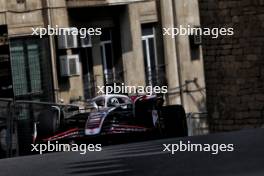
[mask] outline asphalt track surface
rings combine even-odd
[[[249,176],[264,176],[264,129],[258,129],[256,130],[250,130],[231,133],[226,133],[195,137],[167,139],[116,145],[103,147],[103,151],[98,153],[92,152],[85,155],[80,155],[79,153],[71,152],[51,153],[43,155],[38,155],[14,158],[0,160],[0,176],[58,176],[71,175],[76,176],[80,175],[91,176],[161,176]],[[217,143],[219,144],[223,143],[228,144],[230,143],[235,145],[235,151],[222,153],[215,155],[205,152],[179,152],[173,155],[167,152],[161,152],[164,149],[163,144],[178,143],[179,140],[186,141],[191,141],[192,143],[211,144]]]

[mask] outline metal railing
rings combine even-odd
[[[31,149],[31,145],[34,141],[34,124],[37,124],[39,115],[44,111],[48,109],[56,107],[60,109],[61,113],[62,111],[65,119],[75,114],[86,111],[83,109],[79,109],[80,105],[68,104],[68,105],[49,102],[27,101],[19,100],[15,101],[12,99],[0,99],[0,158],[14,157],[20,155],[26,155],[30,154]]]
[[[166,80],[165,65],[159,65],[154,68],[148,67],[147,66],[145,73],[146,71],[146,80],[148,85],[159,86],[166,85]]]
[[[13,151],[14,147],[16,144],[16,140],[14,134],[16,134],[16,129],[14,121],[14,115],[13,100],[11,99],[0,99],[0,158],[13,156],[12,155],[16,152]]]
[[[187,113],[187,117],[188,135],[190,136],[194,136],[205,135],[209,134],[210,130],[209,132],[208,116],[206,112],[202,113]]]

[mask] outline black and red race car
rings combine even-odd
[[[112,95],[101,95],[87,102],[90,110],[81,112],[79,108],[78,113],[74,113],[66,118],[65,112],[57,107],[53,107],[45,112],[39,115],[34,134],[37,141],[79,140],[82,139],[88,140],[95,137],[134,134],[150,134],[169,137],[176,136],[187,136],[187,127],[185,111],[181,105],[163,106],[164,102],[163,98],[158,96],[136,96],[130,97],[123,95],[110,94]],[[74,112],[77,109],[72,108]]]

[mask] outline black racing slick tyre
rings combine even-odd
[[[58,130],[60,126],[60,121],[59,114],[58,110],[54,109],[49,109],[41,112],[38,117],[38,123],[37,132],[39,136],[45,136],[54,135]]]
[[[188,136],[188,131],[187,127],[186,114],[184,109],[183,106],[179,105],[173,105],[171,106],[166,106],[162,107],[161,111],[161,115],[163,123],[163,128],[164,128],[163,132],[166,136],[171,137],[181,137]]]

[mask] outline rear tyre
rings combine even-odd
[[[60,121],[59,114],[58,110],[54,109],[49,109],[40,113],[38,117],[38,135],[41,136],[45,136],[54,135],[58,130],[60,125]]]
[[[188,136],[187,123],[186,118],[186,114],[184,109],[183,106],[179,105],[171,105],[173,106],[168,106],[162,107],[161,112],[161,116],[163,124],[163,132],[166,136],[171,137],[181,137]]]

